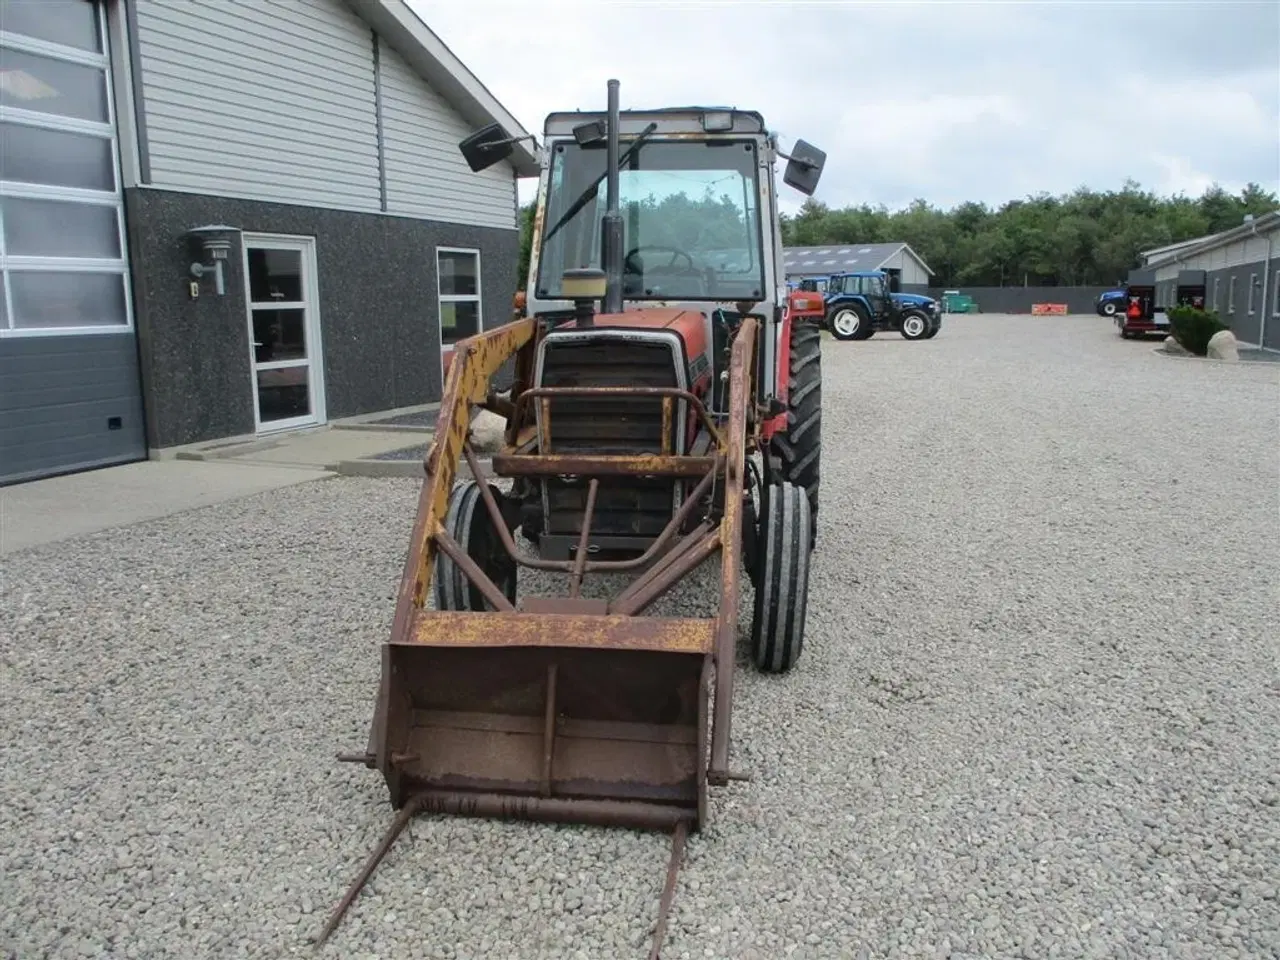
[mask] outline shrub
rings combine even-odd
[[[1229,329],[1227,325],[1221,322],[1216,312],[1185,306],[1179,306],[1167,310],[1173,337],[1180,345],[1197,356],[1206,356],[1209,341],[1217,332]]]

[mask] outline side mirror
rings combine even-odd
[[[573,134],[579,146],[588,146],[606,141],[607,137],[607,129],[605,123],[598,120],[594,120],[579,125],[573,128]]]
[[[803,140],[797,140],[789,157],[787,166],[784,173],[784,182],[808,196],[812,196],[816,189],[827,157],[824,152]]]
[[[507,158],[512,152],[514,140],[510,138],[500,124],[496,122],[472,134],[460,142],[459,148],[473,172],[479,172]]]

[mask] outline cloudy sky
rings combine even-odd
[[[761,110],[786,150],[800,136],[826,150],[829,157],[817,198],[835,207],[866,202],[897,208],[919,196],[945,208],[970,199],[993,204],[1042,191],[1119,188],[1127,176],[1160,193],[1197,195],[1213,181],[1235,190],[1251,180],[1280,191],[1280,4],[1273,0],[1009,2],[800,2],[696,0],[407,0],[530,132],[540,135],[545,114],[558,109],[604,109],[607,79],[619,79],[622,109],[661,105],[724,104]],[[522,185],[521,200],[531,199],[536,182]],[[804,199],[789,189],[789,210]]]

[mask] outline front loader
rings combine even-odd
[[[379,770],[398,816],[324,929],[327,937],[404,824],[418,811],[671,830],[674,846],[653,949],[658,955],[684,838],[708,817],[708,787],[742,777],[730,769],[730,723],[743,569],[753,582],[750,658],[765,673],[789,671],[802,651],[818,502],[821,419],[820,304],[791,303],[785,286],[774,167],[777,156],[788,160],[783,181],[811,196],[826,156],[801,140],[787,157],[756,112],[711,107],[620,112],[617,81],[610,81],[605,113],[552,113],[546,121],[528,284],[516,318],[456,344],[430,448],[366,750],[343,758]],[[712,559],[719,568],[719,607],[712,617],[664,617],[646,613],[673,585]],[[488,480],[469,441],[469,421],[478,407],[506,418],[503,448],[491,458],[492,475],[512,481],[508,491]],[[477,172],[504,160],[514,142],[496,123],[463,140],[460,151]],[[600,574],[630,574],[631,584],[608,600],[582,597],[583,578]],[[522,569],[564,578],[556,596],[521,591]],[[509,395],[494,391],[493,376],[509,365],[515,367]]]

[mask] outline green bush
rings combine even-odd
[[[1227,325],[1221,322],[1216,312],[1185,306],[1179,306],[1167,310],[1173,337],[1180,345],[1197,356],[1206,356],[1209,341],[1217,332],[1229,329]]]

